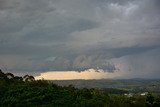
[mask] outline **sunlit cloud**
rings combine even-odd
[[[59,72],[55,71],[51,71],[42,73],[38,76],[35,76],[35,79],[39,80],[38,79],[53,80],[66,80],[81,79],[87,79],[85,80],[92,79],[103,79],[114,78],[119,76],[121,75],[117,72],[118,73],[112,73],[106,72],[100,71],[102,70],[97,71],[93,69],[89,69],[81,72],[73,71],[57,71]]]

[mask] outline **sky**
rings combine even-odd
[[[103,69],[104,72],[116,74],[117,73],[123,78],[160,78],[160,4],[160,0],[0,0],[0,68],[5,71],[16,73],[26,74],[27,73],[32,74],[36,73],[39,74],[43,72],[50,71],[54,72],[61,71],[82,71],[88,69]]]
[[[54,71],[50,72],[46,72],[42,73],[39,75],[35,76],[36,81],[37,80],[41,79],[54,80],[68,80],[83,79],[87,80],[90,79],[103,79],[107,77],[107,79],[112,79],[119,76],[120,75],[116,75],[113,73],[105,72],[101,71],[97,72],[93,69],[89,69],[82,72],[70,71],[66,71],[52,72]]]

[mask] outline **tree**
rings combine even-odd
[[[24,79],[22,77],[16,76],[13,78],[15,81],[22,81]]]
[[[5,75],[0,68],[0,78],[5,77]]]
[[[151,107],[153,104],[155,100],[153,95],[150,93],[147,95],[146,102],[147,106]]]
[[[35,81],[35,78],[33,76],[25,75],[23,78],[24,81]]]
[[[7,73],[5,74],[8,79],[10,79],[14,78],[14,75],[11,73]]]

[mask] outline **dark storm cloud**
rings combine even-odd
[[[124,70],[127,73],[128,66],[132,66],[132,72],[128,72],[131,76],[136,70],[145,71],[143,67],[138,69],[138,64],[148,61],[148,64],[154,65],[155,69],[152,67],[151,73],[159,74],[156,70],[159,67],[157,58],[159,58],[158,53],[154,63],[154,53],[159,52],[160,42],[160,1],[158,0],[44,0],[0,0],[0,66],[4,65],[11,71],[16,71],[20,72],[23,71],[66,70],[82,70],[92,68],[99,68],[109,72],[113,72],[115,71],[119,72]],[[127,65],[124,67],[116,66],[121,64]],[[133,60],[128,59],[133,58],[136,64],[131,63]],[[139,58],[137,61],[135,57]],[[143,71],[141,75],[145,74]],[[144,55],[143,59],[140,58]]]
[[[93,28],[96,26],[99,26],[95,23],[97,22],[93,22],[89,20],[79,19],[75,20],[69,20],[67,21],[72,23],[70,23],[62,22],[62,20],[59,21],[59,25],[58,26],[54,26],[54,25],[50,28],[45,28],[42,26],[36,28],[32,31],[26,34],[26,35],[23,39],[27,41],[39,41],[41,42],[46,41],[44,42],[50,41],[48,42],[53,41],[59,41],[63,42],[67,40],[68,40],[68,38],[69,34],[75,31],[81,31]]]
[[[118,58],[112,59],[112,61],[116,66],[117,67],[122,70],[118,73],[122,75],[121,76],[123,79],[124,77],[127,78],[159,78],[160,74],[159,72],[159,68],[158,64],[160,60],[160,48],[155,48],[157,49],[153,49],[147,52],[133,55],[129,55]]]

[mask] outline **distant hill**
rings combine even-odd
[[[75,86],[76,87],[82,88],[85,87],[91,88],[95,87],[100,88],[113,88],[122,89],[132,92],[142,92],[147,91],[156,92],[160,93],[160,79],[144,79],[138,78],[135,78],[131,79],[108,79],[92,80],[53,80],[49,81],[60,85],[67,85],[71,84]]]

